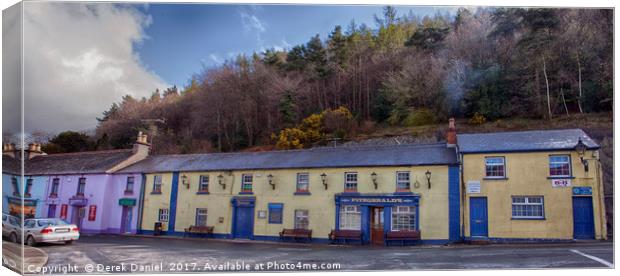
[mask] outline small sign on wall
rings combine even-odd
[[[265,210],[259,210],[258,213],[258,218],[261,219],[265,219],[267,217],[266,212]]]
[[[88,216],[88,220],[91,221],[95,221],[96,219],[96,214],[97,206],[95,205],[91,205],[89,208]]]
[[[552,187],[557,188],[566,187],[570,187],[571,185],[571,180],[569,179],[552,179],[551,181]]]
[[[68,206],[67,204],[62,204],[61,206],[60,217],[61,219],[65,219],[67,218],[67,214]]]
[[[592,195],[592,187],[573,187],[572,190],[573,195]]]
[[[480,181],[468,181],[467,184],[467,193],[470,194],[479,194],[481,191],[481,185]]]

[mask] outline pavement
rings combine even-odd
[[[568,268],[613,268],[613,242],[588,242],[547,244],[508,244],[470,245],[460,244],[444,246],[398,246],[384,247],[347,245],[293,244],[270,242],[238,241],[192,238],[170,238],[130,236],[97,235],[82,237],[71,245],[39,245],[50,257],[44,269],[54,272],[102,273],[117,272],[129,273],[239,271],[337,270],[342,271],[393,270],[515,269]]]
[[[2,252],[3,264],[8,268],[18,273],[22,274],[22,261],[23,259],[23,267],[26,268],[30,267],[31,269],[35,270],[42,267],[46,264],[48,260],[48,256],[46,252],[41,249],[27,246],[23,246],[23,253],[24,258],[22,259],[22,245],[15,243],[4,241],[2,241]]]

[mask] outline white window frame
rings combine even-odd
[[[161,222],[168,222],[169,218],[169,209],[167,208],[160,208],[158,211],[158,221]]]
[[[207,208],[196,208],[195,218],[195,222],[196,226],[207,226],[208,211]],[[199,217],[204,223],[205,224],[199,224]],[[202,217],[204,217],[204,218],[200,218]]]
[[[309,190],[309,173],[298,173],[297,176],[296,191],[299,192],[308,192]],[[304,189],[300,189],[301,184],[302,185],[305,185],[306,188]],[[306,179],[304,180],[301,179],[302,176],[305,176]]]
[[[392,206],[391,223],[391,231],[410,231],[417,230],[417,206]],[[408,227],[400,227],[405,225]],[[406,221],[404,220],[408,220],[408,225]]]
[[[78,195],[85,195],[86,183],[86,177],[82,177],[78,178],[78,185],[76,193]]]
[[[339,224],[339,229],[346,230],[361,230],[361,209],[359,205],[340,205]]]
[[[511,214],[513,219],[545,219],[544,200],[544,196],[513,196],[511,199]],[[515,215],[515,210],[513,210],[514,206],[522,206],[526,207],[535,206],[540,206],[541,211],[541,215]],[[515,198],[524,199],[524,202],[515,202]],[[533,198],[540,199],[540,202],[531,202]]]
[[[396,190],[399,191],[410,191],[411,189],[411,179],[410,172],[408,171],[397,171],[396,174]],[[407,180],[399,178],[402,175],[406,175]],[[400,188],[401,184],[406,184],[406,188]]]
[[[506,165],[506,161],[505,157],[501,156],[487,156],[489,157],[485,157],[485,178],[506,178],[506,169],[507,169]],[[501,166],[499,165],[503,166],[503,175],[500,176],[496,176],[488,175],[488,166]],[[501,159],[502,163],[489,163],[490,158],[491,159]]]
[[[153,186],[153,192],[162,192],[163,180],[163,176],[160,174],[156,175],[154,175]]]
[[[345,177],[344,189],[345,191],[350,192],[356,192],[358,187],[358,173],[356,172],[345,172],[344,179]],[[349,180],[349,176],[354,176],[355,178],[355,180]],[[347,187],[352,186],[355,188],[353,189],[351,189]]]
[[[126,180],[126,183],[125,192],[133,192],[135,184],[135,177],[133,176],[128,176]],[[130,180],[131,178],[131,182]],[[131,187],[130,185],[131,183]],[[129,189],[130,188],[132,189]]]
[[[571,156],[567,154],[560,154],[556,155],[550,155],[549,158],[549,175],[552,177],[568,177],[572,176],[572,171]],[[562,175],[552,175],[551,172],[551,164],[567,164],[568,166],[568,174]],[[565,162],[552,162],[552,160],[550,160],[554,157],[566,157],[568,160]]]
[[[309,229],[309,211],[306,209],[297,209],[295,210],[294,211],[294,228],[297,229]],[[305,227],[304,226],[303,218],[304,219],[306,220]]]
[[[198,187],[199,191],[208,191],[209,189],[209,181],[210,183],[209,175],[200,175],[199,179],[199,183]]]
[[[52,184],[51,188],[50,195],[54,195],[57,196],[59,192],[60,186],[60,178],[53,178],[52,180]]]
[[[253,190],[253,174],[242,174],[242,177],[241,192],[252,192]],[[249,185],[250,189],[245,189],[245,185]],[[249,181],[247,181],[246,177],[249,177]]]

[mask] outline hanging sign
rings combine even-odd
[[[60,217],[61,219],[65,219],[67,218],[67,214],[68,206],[67,204],[62,204],[61,206]]]
[[[571,180],[569,179],[552,179],[551,181],[552,187],[556,188],[561,187],[570,187],[571,185]]]
[[[468,181],[467,184],[467,193],[470,194],[477,194],[481,193],[481,185],[480,181]]]
[[[96,219],[96,209],[97,209],[96,205],[91,205],[89,208],[88,216],[88,220],[91,221],[95,221]]]

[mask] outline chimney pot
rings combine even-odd
[[[456,145],[457,143],[456,129],[455,124],[455,120],[454,118],[450,118],[449,121],[449,125],[448,127],[446,140],[449,147],[452,147]]]

